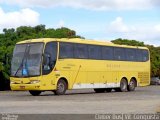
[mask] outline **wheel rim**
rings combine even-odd
[[[134,89],[135,87],[135,82],[133,80],[129,83],[131,84],[129,85],[131,89]]]
[[[126,90],[127,86],[125,81],[124,80],[121,84],[121,88],[124,90]]]
[[[63,83],[59,83],[58,85],[58,89],[60,93],[63,93],[65,89],[65,87]]]

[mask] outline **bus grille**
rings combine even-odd
[[[146,84],[149,83],[149,79],[150,81],[149,76],[149,72],[140,72],[138,73],[138,77],[140,80],[141,85],[142,84]]]

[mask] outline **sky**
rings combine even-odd
[[[152,44],[150,45],[160,46],[160,0],[0,0],[0,32],[2,32],[4,28],[16,28],[20,26],[35,26],[41,24],[46,25],[46,28],[52,28],[67,27],[76,31],[77,34],[86,38],[87,39],[99,40],[104,41],[108,41],[113,40],[119,38],[135,40],[142,41],[146,44]]]

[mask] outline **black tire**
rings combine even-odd
[[[56,95],[64,95],[67,89],[67,83],[62,79],[60,79],[57,84],[57,89],[53,91],[55,94]]]
[[[136,86],[136,81],[133,79],[131,79],[127,89],[129,90],[127,91],[134,91],[137,85]]]
[[[39,96],[41,93],[41,91],[34,91],[30,90],[29,93],[34,96]]]
[[[127,92],[128,90],[127,89],[128,83],[127,85],[127,80],[123,78],[122,79],[120,83],[120,88],[115,88],[115,91],[120,92]]]
[[[121,92],[125,92],[129,90],[127,90],[128,83],[127,85],[127,80],[123,78],[120,83],[120,90]]]
[[[105,88],[97,88],[93,90],[97,93],[104,93],[105,92]]]
[[[112,90],[112,88],[106,88],[105,91],[107,92],[111,92]]]

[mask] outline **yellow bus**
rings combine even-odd
[[[66,38],[61,39],[49,38],[43,38],[39,39],[33,39],[20,42],[17,43],[14,49],[12,61],[11,66],[11,75],[10,79],[11,81],[10,85],[12,90],[24,90],[29,91],[31,95],[38,96],[41,92],[48,91],[53,91],[57,95],[61,95],[65,94],[66,90],[76,89],[80,89],[93,88],[95,92],[99,93],[102,92],[109,92],[113,89],[124,92],[129,91],[134,91],[137,86],[146,86],[150,84],[150,59],[149,50],[145,47],[137,47],[122,45],[118,45],[108,42],[104,42],[74,38],[70,39]]]

